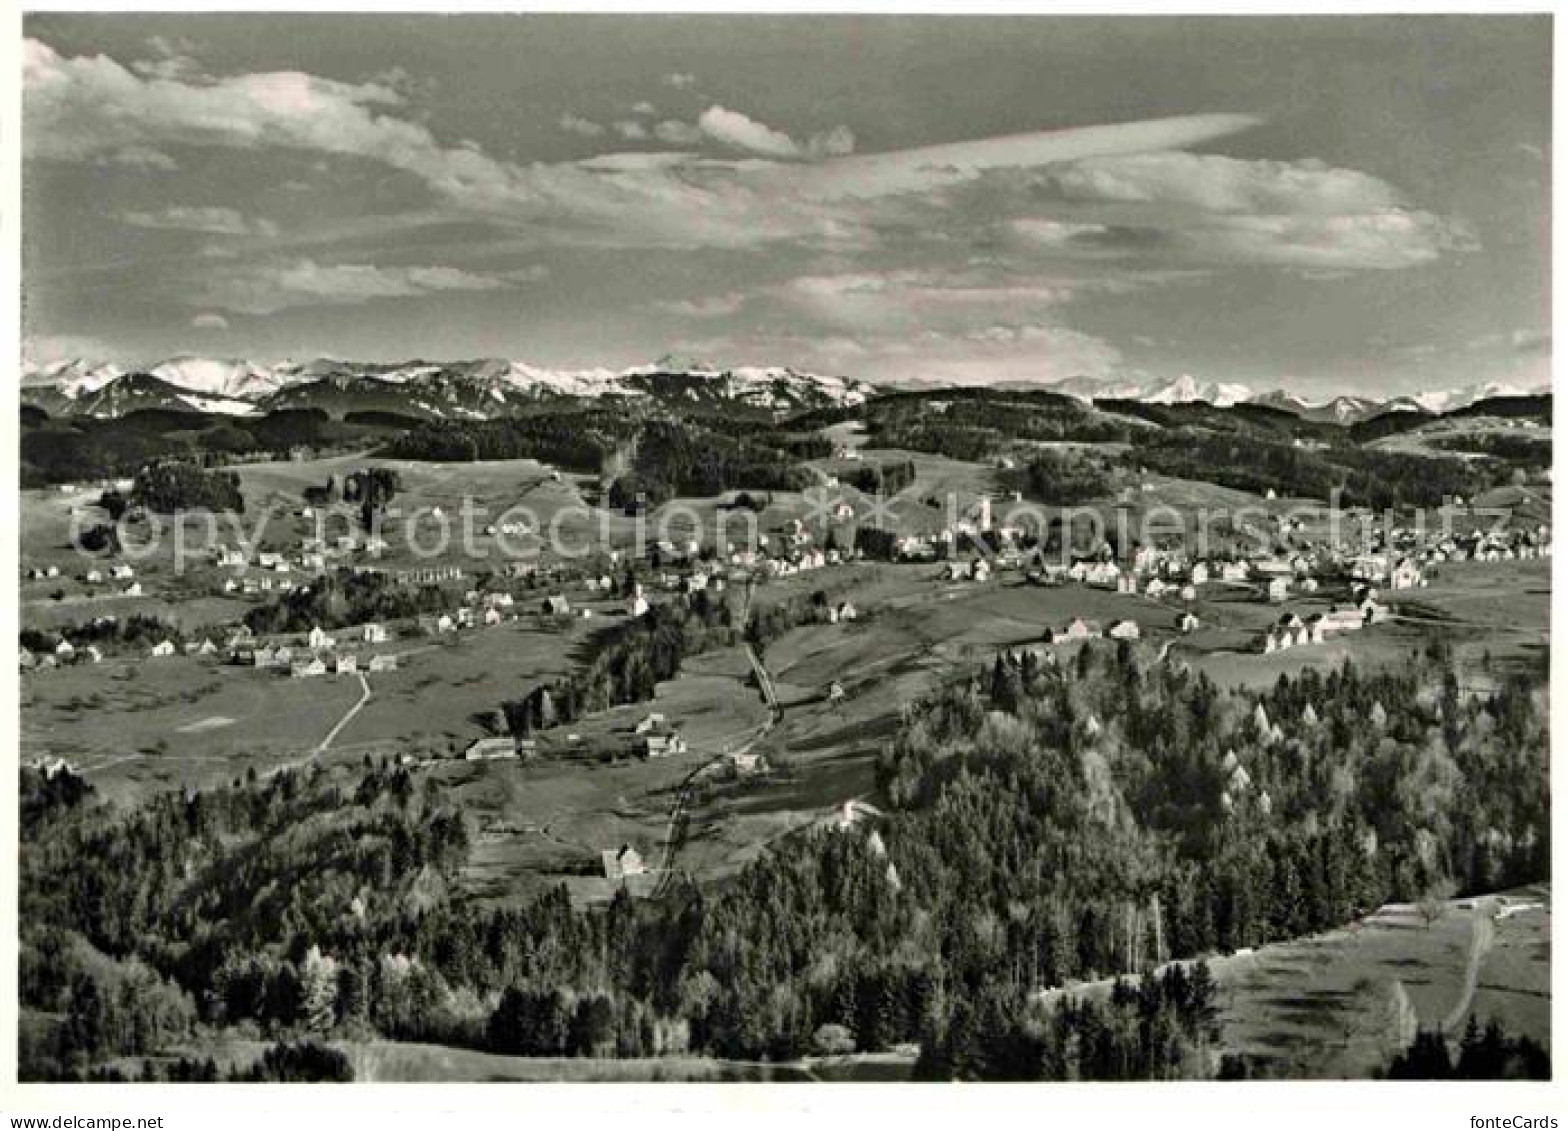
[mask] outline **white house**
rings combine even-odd
[[[1415,588],[1423,584],[1424,580],[1420,567],[1408,559],[1403,559],[1389,572],[1389,584],[1392,589],[1399,590]]]
[[[176,647],[172,641],[167,640],[163,640],[153,646],[150,650],[150,656],[156,658],[172,656],[176,653]]]
[[[1136,640],[1140,638],[1141,631],[1137,622],[1130,620],[1118,620],[1111,623],[1106,630],[1106,636],[1113,639],[1124,640]]]
[[[1188,634],[1200,628],[1200,622],[1197,616],[1189,611],[1181,614],[1177,619],[1177,629],[1183,634]]]
[[[618,850],[606,850],[601,853],[601,861],[606,879],[619,881],[631,876],[643,875],[646,871],[646,867],[639,853],[630,844],[625,844]]]
[[[307,638],[307,646],[313,649],[322,649],[334,647],[335,639],[318,626],[314,626],[310,631]]]
[[[682,754],[686,752],[688,748],[684,740],[676,733],[663,734],[657,733],[650,733],[645,736],[645,757],[654,758]]]
[[[360,639],[365,643],[385,643],[388,638],[387,630],[380,623],[367,623],[361,626]]]
[[[369,659],[368,670],[372,672],[378,672],[396,670],[398,666],[398,660],[396,654],[378,654]]]
[[[1283,577],[1274,577],[1267,583],[1267,594],[1269,600],[1276,603],[1285,601],[1289,594],[1289,581]]]

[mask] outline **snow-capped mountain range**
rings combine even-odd
[[[117,416],[139,408],[165,408],[248,416],[278,409],[318,407],[338,415],[348,411],[382,411],[441,419],[481,419],[501,415],[541,398],[651,397],[696,407],[744,409],[773,415],[860,403],[879,392],[876,386],[854,379],[810,373],[784,367],[721,367],[674,357],[627,369],[557,370],[504,359],[464,361],[350,362],[327,358],[274,364],[186,356],[170,358],[139,369],[75,358],[23,370],[22,398],[56,415]],[[1204,402],[1220,407],[1254,405],[1286,411],[1310,420],[1348,425],[1388,411],[1447,413],[1487,398],[1546,392],[1550,387],[1522,387],[1497,383],[1378,400],[1350,395],[1315,401],[1281,388],[1259,393],[1245,384],[1206,382],[1185,374],[1175,378],[1143,381],[1081,377],[1026,387],[1063,393],[1085,401],[1132,400],[1160,406]]]
[[[111,417],[144,408],[185,409],[242,416],[289,408],[322,408],[337,415],[349,411],[379,411],[441,419],[486,419],[544,398],[655,398],[694,407],[743,409],[756,413],[776,414],[861,403],[876,392],[874,386],[852,379],[775,367],[744,366],[726,369],[670,359],[628,369],[555,370],[504,359],[445,362],[360,363],[326,358],[266,365],[243,360],[174,357],[139,369],[72,359],[23,371],[22,398],[54,414]]]

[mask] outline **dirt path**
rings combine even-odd
[[[368,681],[363,673],[356,673],[362,688],[362,694],[359,700],[349,708],[344,715],[315,749],[315,753],[319,754],[327,750],[333,741],[363,708],[370,700],[372,693]]]
[[[1460,1031],[1468,1018],[1477,988],[1482,964],[1495,938],[1495,928],[1491,908],[1478,904],[1471,917],[1471,937],[1468,960],[1460,995],[1453,1008],[1442,1023],[1442,1032],[1452,1035]]]
[[[755,673],[762,696],[769,709],[769,716],[737,747],[723,750],[694,769],[682,782],[667,822],[663,858],[657,871],[659,878],[653,894],[656,898],[666,894],[673,884],[675,862],[685,842],[689,820],[689,805],[697,781],[734,755],[747,753],[776,727],[783,716],[770,675],[752,646],[748,644],[745,651]]]

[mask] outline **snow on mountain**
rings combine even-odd
[[[150,368],[148,372],[171,385],[202,395],[222,399],[241,399],[261,397],[277,390],[283,382],[271,369],[243,360],[213,359],[183,356],[165,360]]]
[[[1075,376],[1041,386],[1048,391],[1063,394],[1087,401],[1098,399],[1139,399],[1145,391],[1144,383],[1133,381]]]
[[[70,398],[93,392],[124,374],[124,368],[111,363],[100,364],[82,359],[73,358],[56,361],[23,372],[22,387],[49,387]]]
[[[1479,401],[1499,397],[1524,396],[1551,392],[1550,383],[1525,386],[1502,382],[1490,382],[1454,389],[1419,393],[1396,398],[1382,405],[1379,411],[1424,411],[1437,414],[1455,411],[1469,406]]]
[[[1199,382],[1190,375],[1183,375],[1163,385],[1158,384],[1145,391],[1139,399],[1152,404],[1178,404],[1202,401],[1218,407],[1227,407],[1247,400],[1252,394],[1252,390],[1244,385],[1231,383]]]
[[[1381,402],[1367,398],[1343,395],[1324,401],[1311,400],[1283,389],[1277,389],[1249,397],[1245,403],[1287,411],[1309,421],[1350,425],[1374,415],[1381,410]]]

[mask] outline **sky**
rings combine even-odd
[[[75,356],[134,365],[173,355],[380,360],[506,357],[546,366],[619,368],[670,355],[712,365],[778,364],[878,381],[1021,382],[1195,378],[1319,395],[1396,393],[1493,381],[1538,383],[1550,376],[1550,22],[1547,17],[1030,17],[201,15],[32,14],[23,47],[23,350],[33,363]]]

